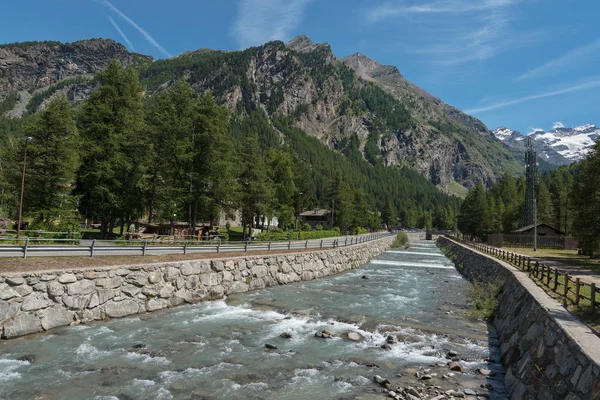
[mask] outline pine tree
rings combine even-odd
[[[146,207],[143,201],[145,192],[146,156],[148,147],[145,141],[146,134],[142,101],[142,89],[135,71],[130,68],[124,69],[114,58],[104,71],[98,73],[97,78],[100,88],[92,93],[89,99],[84,105],[80,115],[81,127],[80,132],[83,138],[84,152],[82,165],[78,173],[77,192],[81,195],[80,210],[83,215],[101,222],[101,236],[112,230],[118,218],[122,230],[125,223],[140,218]]]
[[[544,181],[542,179],[536,187],[537,213],[537,219],[538,223],[543,223],[552,224],[553,216],[552,202],[549,191]]]
[[[79,156],[78,151],[80,146],[78,132],[68,100],[64,96],[60,96],[50,102],[44,111],[37,116],[34,123],[24,129],[24,135],[32,138],[27,149],[26,185],[24,195],[24,209],[27,214],[33,217],[34,221],[44,224],[49,230],[55,222],[65,222],[76,218],[77,198],[72,194],[73,190],[76,172],[79,165]],[[17,155],[16,165],[22,163],[22,148]],[[20,180],[14,184],[19,188]]]
[[[265,213],[272,201],[272,184],[267,173],[265,162],[263,157],[256,137],[251,137],[246,139],[244,150],[241,155],[241,171],[240,175],[241,195],[241,209],[243,228],[243,237],[246,238],[248,227],[254,227],[254,218]]]
[[[195,101],[193,97],[194,91],[185,80],[178,80],[173,86],[160,94],[150,105],[147,115],[152,150],[149,156],[151,160],[149,173],[150,177],[149,194],[149,223],[155,219],[174,222],[176,215],[186,215],[190,199],[190,178],[189,173],[192,169],[192,141],[194,136],[193,123],[195,116]]]
[[[575,235],[579,241],[579,245],[589,254],[593,257],[600,257],[600,142],[597,142],[593,150],[587,158],[581,162],[578,177],[571,197],[575,207],[575,222],[573,225]]]
[[[397,225],[397,211],[389,197],[386,201],[385,205],[381,212],[381,218],[384,224],[390,229]]]

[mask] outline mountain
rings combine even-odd
[[[28,112],[36,112],[43,101],[60,91],[66,94],[73,102],[87,98],[89,86],[84,84],[92,80],[95,73],[103,69],[111,59],[116,58],[123,66],[140,65],[154,61],[152,57],[136,53],[131,53],[122,45],[110,39],[92,39],[63,44],[53,41],[16,43],[0,45],[0,102],[0,112],[10,117],[19,117]]]
[[[600,136],[600,128],[588,123],[587,125],[571,128],[556,126],[550,131],[537,130],[527,136],[533,138],[533,145],[534,149],[542,160],[553,165],[568,165],[574,162],[579,161],[586,157],[591,150],[595,142]],[[519,132],[504,127],[493,130],[493,135],[508,146],[522,152],[525,148],[525,137]]]
[[[359,53],[338,60],[327,43],[315,43],[305,36],[300,36],[285,44],[278,41],[240,51],[222,51],[206,49],[185,52],[176,57],[154,61],[149,57],[129,52],[118,43],[105,39],[96,39],[68,44],[51,42],[5,45],[0,48],[0,112],[7,116],[19,116],[38,111],[57,92],[63,92],[75,103],[86,98],[95,85],[91,75],[114,57],[124,65],[132,65],[138,69],[147,97],[157,94],[181,78],[185,78],[198,93],[212,92],[219,103],[226,104],[233,114],[234,126],[255,129],[259,123],[263,145],[288,141],[284,130],[299,129],[332,149],[345,154],[357,152],[372,164],[414,169],[445,193],[461,195],[478,180],[490,185],[506,171],[516,175],[523,172],[522,162],[495,138],[482,122],[445,103],[405,80],[396,67],[382,65]]]

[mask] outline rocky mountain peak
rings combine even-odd
[[[96,38],[71,43],[49,42],[30,42],[9,44],[0,46],[0,99],[12,91],[23,91],[46,87],[67,78],[82,75],[95,73],[102,69],[114,58],[126,66],[140,63],[153,61],[152,57],[135,53],[131,53],[121,44],[110,39]]]
[[[390,65],[383,65],[376,61],[361,53],[355,53],[342,59],[345,64],[356,72],[360,76],[364,79],[372,81],[377,78],[390,77],[403,78],[397,67]]]
[[[286,44],[287,47],[293,50],[301,53],[305,53],[313,51],[317,48],[326,46],[329,47],[329,44],[325,43],[322,44],[318,43],[314,43],[311,39],[304,35],[299,35],[294,38]]]

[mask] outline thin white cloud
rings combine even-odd
[[[516,0],[477,0],[473,1],[455,0],[433,2],[426,4],[405,5],[405,1],[398,1],[394,3],[387,3],[378,5],[367,14],[370,21],[377,22],[384,19],[415,14],[438,14],[449,13],[456,14],[492,10],[508,6],[516,2]]]
[[[132,43],[119,26],[110,16],[107,16],[108,19],[113,26],[118,32],[131,50],[135,52],[135,48]]]
[[[146,31],[134,21],[122,12],[111,3],[107,0],[99,0],[103,4],[114,12],[120,17],[127,22],[137,30],[145,37],[147,41],[161,52],[168,57],[172,57],[172,54],[170,53],[161,45]]]
[[[466,110],[465,112],[469,114],[476,114],[507,107],[525,102],[543,98],[551,97],[564,94],[586,90],[597,87],[600,87],[600,79],[598,79],[565,88],[537,94],[521,97],[513,100],[496,103],[488,106]]]
[[[273,40],[288,40],[290,33],[294,31],[300,24],[304,15],[305,8],[313,0],[240,0],[238,4],[238,15],[232,27],[232,34],[241,48],[246,48],[254,45],[258,45]]]
[[[367,22],[374,25],[390,22],[386,27],[391,31],[402,32],[399,36],[408,53],[421,55],[430,68],[432,64],[455,71],[458,65],[474,64],[488,60],[502,53],[530,45],[544,39],[543,33],[534,31],[523,32],[514,26],[520,14],[514,6],[530,0],[431,0],[427,1],[407,0],[398,0],[379,4],[366,11]],[[461,72],[467,71],[462,67]]]
[[[552,129],[560,128],[564,128],[565,127],[563,123],[559,121],[560,122],[555,122],[553,125]]]
[[[578,47],[568,52],[563,55],[537,67],[532,69],[516,78],[514,82],[520,82],[525,80],[534,79],[555,74],[559,72],[563,72],[583,63],[594,53],[600,50],[600,39],[584,46]]]

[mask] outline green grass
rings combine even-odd
[[[498,296],[503,287],[503,283],[499,281],[489,283],[473,282],[471,289],[468,294],[469,299],[472,305],[471,314],[478,318],[482,318],[486,320],[491,320],[498,307]]]
[[[544,249],[538,249],[534,252],[532,248],[502,248],[504,250],[536,258],[543,260],[559,262],[569,266],[589,268],[600,273],[600,260],[592,259],[588,256],[579,255],[575,250]]]

